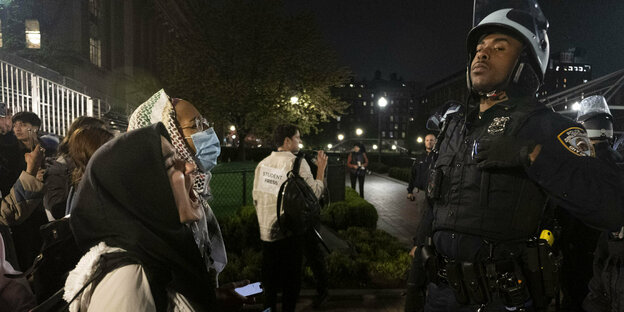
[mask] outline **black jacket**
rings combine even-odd
[[[575,122],[546,109],[532,97],[512,99],[496,104],[479,116],[477,107],[466,116],[462,113],[453,114],[447,119],[448,127],[440,146],[440,152],[435,167],[443,172],[440,196],[434,203],[432,228],[437,249],[447,256],[461,260],[474,260],[478,255],[476,251],[483,247],[485,242],[524,242],[538,232],[543,209],[548,196],[575,216],[592,226],[607,229],[615,229],[624,223],[622,182],[611,165],[593,157],[582,157],[591,154],[589,148],[585,150],[584,145],[590,145],[584,129]],[[480,170],[473,158],[474,141],[493,139],[498,136],[512,136],[520,140],[530,140],[542,146],[540,154],[533,164],[511,168]]]
[[[408,193],[412,193],[414,188],[421,190],[425,190],[429,174],[429,169],[434,157],[434,153],[430,152],[425,152],[417,157],[412,166],[410,181],[407,189]]]

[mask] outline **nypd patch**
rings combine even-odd
[[[578,156],[587,156],[594,157],[595,153],[592,145],[586,131],[582,128],[578,127],[570,127],[562,132],[558,135],[558,139],[567,150],[574,154]]]
[[[487,132],[492,135],[500,134],[504,132],[507,123],[510,119],[510,117],[495,117],[492,122],[488,127]]]

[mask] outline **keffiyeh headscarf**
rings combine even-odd
[[[198,221],[190,225],[193,231],[196,242],[205,260],[208,267],[213,269],[218,273],[222,271],[227,263],[227,256],[220,228],[217,220],[207,201],[211,197],[209,183],[211,176],[211,172],[199,172],[195,178],[193,188],[204,209],[204,217]],[[171,138],[171,143],[175,148],[179,157],[189,163],[196,164],[193,153],[187,145],[183,137],[179,132],[177,128],[176,114],[172,101],[162,88],[145,102],[138,107],[132,114],[129,120],[128,131],[148,126],[155,123],[162,122]]]

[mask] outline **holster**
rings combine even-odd
[[[438,273],[439,265],[439,259],[436,251],[432,243],[432,240],[429,236],[425,245],[420,248],[420,254],[422,261],[423,266],[426,273],[427,282],[432,283],[438,283],[439,279]]]
[[[427,186],[427,191],[426,195],[429,200],[434,200],[439,199],[440,195],[440,191],[443,177],[443,172],[441,168],[433,168],[430,172],[428,179]]]

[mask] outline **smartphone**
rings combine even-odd
[[[255,295],[263,292],[263,290],[260,282],[255,282],[242,287],[236,288],[235,289],[236,292],[241,295],[246,297]]]

